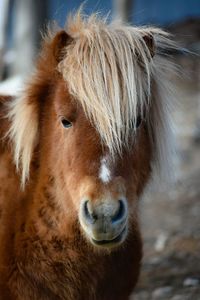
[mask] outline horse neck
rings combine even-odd
[[[6,117],[8,113],[8,105],[11,100],[12,102],[12,97],[6,96],[0,96],[0,167],[0,184],[1,182],[0,191],[0,209],[2,212],[6,212],[6,216],[8,213],[7,221],[11,223],[11,220],[14,220],[16,208],[19,203],[18,198],[20,191],[20,180],[18,175],[16,171],[16,168],[13,162],[13,156],[12,145],[10,141],[8,136],[8,132],[10,127],[10,120]],[[0,221],[2,222],[3,216]],[[12,215],[13,212],[13,217]]]

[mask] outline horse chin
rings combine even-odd
[[[119,235],[111,239],[101,240],[94,239],[93,237],[89,237],[90,242],[96,247],[94,248],[110,249],[114,249],[120,246],[124,243],[127,236],[127,227],[126,225]]]

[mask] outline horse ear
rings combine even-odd
[[[146,58],[150,63],[155,54],[155,42],[152,34],[150,33],[144,33],[144,35],[142,35],[143,47],[146,45],[145,50]],[[142,54],[138,51],[136,51],[136,55],[138,63],[143,69],[144,66],[144,58]]]
[[[68,35],[66,31],[62,30],[63,31],[58,32],[54,38],[52,42],[52,47],[53,55],[56,60],[58,63],[63,59],[64,55],[64,49],[72,40],[71,36]]]
[[[151,54],[151,58],[153,58],[155,54],[155,44],[153,36],[150,34],[146,34],[148,35],[144,35],[143,38],[144,41],[146,45],[149,50],[150,56]]]

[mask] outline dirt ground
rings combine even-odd
[[[140,216],[144,243],[144,256],[142,269],[140,279],[133,297],[134,300],[200,300],[200,91],[199,86],[184,80],[177,83],[180,99],[181,97],[181,105],[174,114],[176,125],[176,146],[178,155],[175,161],[176,169],[176,181],[174,185],[169,187],[164,191],[149,191],[141,202],[140,210],[141,210]]]

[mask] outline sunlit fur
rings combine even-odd
[[[10,103],[9,111],[8,114],[8,118],[12,120],[11,126],[9,130],[8,134],[11,140],[15,142],[14,161],[15,161],[17,170],[19,171],[19,168],[22,168],[21,173],[22,171],[22,184],[24,185],[25,181],[29,174],[29,170],[30,162],[32,157],[32,153],[37,141],[38,119],[37,112],[31,104],[27,103],[26,98],[20,97],[21,98],[16,98],[16,100]]]
[[[69,90],[80,102],[86,113],[98,131],[103,141],[109,148],[112,155],[121,151],[123,145],[128,143],[130,132],[135,133],[137,116],[140,114],[148,123],[154,151],[154,161],[153,166],[158,176],[167,174],[170,167],[170,156],[172,152],[171,131],[171,122],[170,118],[172,101],[170,84],[166,78],[166,74],[172,71],[173,67],[168,58],[162,54],[164,49],[176,47],[165,32],[157,28],[147,27],[138,28],[113,22],[108,25],[106,19],[100,18],[95,14],[85,19],[80,12],[68,19],[66,30],[74,40],[64,50],[65,56],[58,66],[59,71],[65,80]],[[9,114],[12,124],[9,134],[15,145],[15,163],[22,172],[22,184],[24,185],[29,173],[29,169],[33,148],[37,139],[38,120],[35,116],[35,107],[25,101],[26,92],[11,105]],[[156,53],[153,59],[149,50],[143,38],[145,36],[152,36],[155,44]]]

